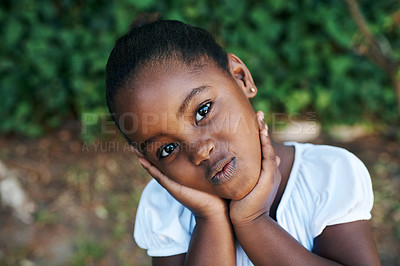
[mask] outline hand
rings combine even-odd
[[[211,194],[187,187],[176,182],[165,175],[157,168],[148,161],[143,156],[137,149],[133,148],[133,149],[138,156],[138,161],[158,183],[162,186],[178,201],[183,205],[189,209],[197,218],[214,219],[218,218],[222,216],[227,216],[228,212],[227,202],[223,199],[217,196]]]
[[[242,199],[236,201],[232,200],[230,204],[230,218],[233,225],[242,225],[252,221],[263,215],[269,215],[269,211],[277,193],[281,179],[281,175],[278,167],[280,163],[280,158],[275,155],[268,133],[268,129],[264,121],[264,114],[261,112],[257,112],[257,117],[259,124],[260,130],[259,134],[260,138],[262,154],[261,169],[259,180],[251,192]]]

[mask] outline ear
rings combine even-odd
[[[252,98],[256,95],[257,91],[257,87],[255,85],[252,77],[250,72],[246,66],[240,59],[240,58],[235,55],[231,53],[228,53],[228,61],[230,72],[232,76],[238,85],[242,90],[244,93],[248,98]]]

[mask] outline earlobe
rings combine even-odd
[[[246,66],[240,59],[240,58],[235,55],[231,53],[228,53],[228,59],[229,69],[232,76],[245,95],[249,98],[253,98],[256,94],[257,90],[250,72]]]

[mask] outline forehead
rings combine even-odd
[[[149,66],[140,71],[133,82],[133,91],[131,95],[136,111],[143,112],[152,112],[161,110],[165,112],[171,111],[177,108],[191,91],[193,89],[202,86],[208,86],[221,79],[221,75],[214,65],[210,64],[194,64],[189,66],[177,60],[170,60],[167,63]]]
[[[187,85],[189,83],[196,82],[200,82],[210,78],[210,73],[219,74],[226,74],[213,60],[201,58],[198,61],[190,63],[186,63],[178,59],[168,59],[153,63],[154,62],[149,62],[138,70],[131,85],[135,90],[140,91],[148,90],[150,88],[154,88],[154,91],[162,92],[168,89],[167,85],[176,85],[175,88],[181,87],[179,84]]]

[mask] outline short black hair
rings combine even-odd
[[[189,66],[194,63],[198,63],[202,59],[211,59],[220,68],[229,74],[228,60],[226,52],[217,43],[210,33],[200,28],[188,25],[179,21],[167,20],[161,20],[131,28],[129,32],[116,41],[115,45],[109,57],[106,68],[106,92],[107,104],[110,112],[119,129],[120,128],[115,117],[116,107],[115,98],[119,90],[125,87],[128,82],[133,81],[136,73],[144,66],[149,63],[162,63],[169,59],[177,59],[185,63]]]

